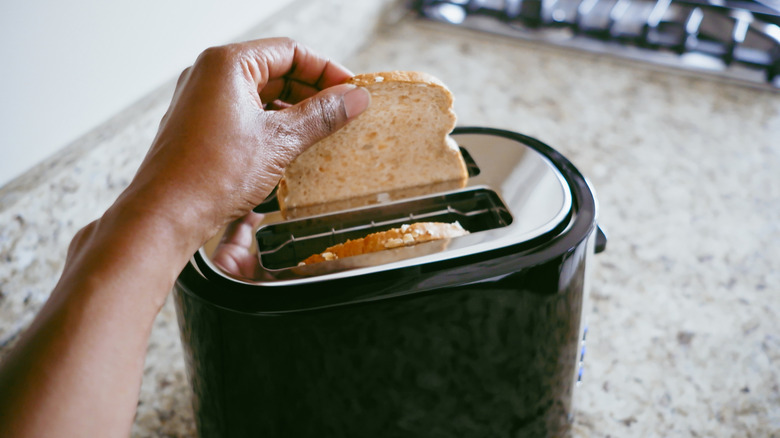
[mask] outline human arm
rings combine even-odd
[[[7,437],[48,436],[126,436],[130,430],[137,402],[147,342],[154,319],[182,268],[195,250],[222,227],[244,216],[270,193],[288,162],[310,145],[339,128],[366,107],[369,95],[363,90],[341,84],[351,73],[287,39],[270,39],[206,50],[181,76],[171,103],[149,152],[129,186],[103,216],[80,231],[71,243],[62,277],[38,316],[0,366],[0,435]]]

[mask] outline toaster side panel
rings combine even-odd
[[[287,436],[305,437],[338,436],[342,437],[563,436],[569,434],[580,336],[586,246],[585,242],[552,260],[470,284],[350,306],[289,314],[253,315],[214,307],[206,311],[193,309],[210,304],[180,292],[177,302],[182,319],[206,318],[184,323],[185,341],[191,344],[188,363],[197,400],[195,406],[202,437],[218,430],[220,436]]]

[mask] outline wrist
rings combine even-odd
[[[205,200],[199,199],[187,190],[176,187],[164,187],[160,185],[152,185],[152,187],[136,187],[139,185],[131,185],[104,214],[100,221],[106,224],[105,229],[116,227],[138,233],[150,234],[157,237],[155,241],[166,245],[168,251],[173,250],[186,260],[218,230],[217,217]],[[171,192],[178,195],[171,197]]]
[[[137,300],[136,305],[148,304],[149,316],[155,314],[163,304],[178,275],[200,243],[187,228],[188,224],[176,218],[131,202],[126,203],[120,200],[110,207],[101,218],[89,224],[76,235],[70,247],[64,271],[54,295],[65,297],[80,295],[85,297],[95,290],[107,296],[116,295],[117,299]],[[124,291],[129,287],[136,291],[128,296],[123,292],[112,295],[112,291]]]
[[[126,202],[119,200],[107,210],[98,221],[96,237],[100,240],[110,242],[109,251],[117,251],[117,261],[125,263],[129,260],[141,264],[149,264],[151,268],[170,271],[174,280],[194,252],[202,245],[205,231],[197,219],[197,215],[179,210],[156,208],[142,202]]]

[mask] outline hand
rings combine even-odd
[[[369,92],[351,85],[339,85],[352,75],[346,69],[314,54],[306,48],[288,39],[269,39],[208,49],[181,75],[169,109],[162,121],[154,143],[122,200],[130,199],[136,208],[163,215],[184,225],[184,234],[196,236],[200,245],[226,224],[243,216],[264,199],[277,183],[288,163],[309,146],[338,129],[365,109],[369,102]]]
[[[147,343],[155,318],[179,273],[194,251],[226,224],[243,217],[231,227],[222,246],[224,267],[234,273],[252,273],[254,257],[248,258],[247,248],[259,217],[249,212],[271,192],[287,164],[313,143],[338,129],[366,108],[369,101],[367,90],[341,84],[351,73],[288,39],[269,39],[208,49],[180,77],[170,107],[160,125],[159,132],[131,184],[101,218],[82,229],[72,241],[61,279],[35,320],[0,365],[0,435],[16,437],[59,436],[128,436],[135,412]]]
[[[238,277],[246,279],[258,279],[260,265],[257,253],[253,249],[253,243],[255,236],[255,232],[263,219],[264,215],[251,212],[243,217],[231,223],[226,229],[211,258],[214,263],[226,272]]]

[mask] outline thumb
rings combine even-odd
[[[307,147],[326,137],[339,129],[363,112],[368,106],[370,102],[370,94],[366,89],[349,84],[343,84],[328,88],[305,100],[280,112],[284,117],[284,121],[297,134],[299,143]]]

